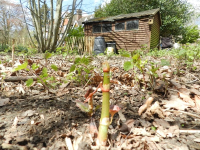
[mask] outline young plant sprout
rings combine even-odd
[[[83,112],[87,112],[90,117],[92,117],[93,113],[93,100],[92,98],[93,96],[97,91],[100,87],[103,94],[102,107],[99,129],[98,136],[98,145],[100,145],[105,146],[107,142],[108,128],[109,126],[112,122],[114,114],[118,112],[121,108],[116,105],[114,105],[110,106],[110,101],[109,103],[110,97],[110,67],[108,63],[109,62],[104,62],[103,65],[103,70],[104,74],[103,81],[103,86],[101,82],[94,92],[91,87],[90,87],[85,95],[86,100],[83,102],[77,100],[76,103],[76,104]],[[96,134],[96,126],[93,118],[91,118],[91,121],[90,126],[92,132],[93,130]],[[110,119],[110,115],[111,113],[111,117]],[[86,103],[87,101],[88,103],[88,104]]]
[[[109,62],[104,62],[103,65],[103,70],[104,74],[103,81],[103,86],[101,88],[103,94],[102,107],[100,122],[99,130],[98,139],[99,144],[105,146],[107,142],[108,126],[110,125],[109,114],[110,105],[109,107],[110,102],[109,104],[110,96],[110,67],[108,63]]]

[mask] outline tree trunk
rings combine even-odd
[[[62,29],[62,25],[63,19],[61,15],[62,15],[62,8],[63,0],[57,0],[56,3],[56,7],[54,11],[53,0],[50,0],[50,17],[45,16],[48,14],[48,10],[45,5],[44,7],[44,12],[43,10],[44,16],[44,18],[40,17],[42,16],[41,5],[40,6],[41,1],[39,0],[29,0],[29,9],[31,14],[33,26],[34,26],[34,37],[35,37],[37,41],[37,45],[40,52],[44,52],[47,50],[54,52],[57,47],[62,45],[66,36],[70,29],[74,14],[74,10],[75,10],[77,6],[76,5],[77,0],[73,0],[72,6],[71,15],[69,19],[67,27],[63,33],[62,32],[62,36],[59,34]],[[46,0],[43,1],[42,4],[46,5]],[[44,25],[43,23],[44,21]]]

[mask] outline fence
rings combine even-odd
[[[68,50],[77,50],[77,52],[81,55],[85,53],[92,54],[94,43],[94,41],[95,37],[91,36],[90,37],[86,36],[87,37],[68,37],[66,41],[65,45]]]

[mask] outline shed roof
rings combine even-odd
[[[84,22],[83,23],[83,24],[87,23],[98,22],[112,22],[116,20],[119,20],[129,18],[140,18],[146,16],[153,16],[158,12],[159,12],[160,9],[159,8],[155,9],[139,12],[127,14],[123,14],[115,16],[100,18],[95,18],[88,20]]]

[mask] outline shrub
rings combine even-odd
[[[185,28],[185,31],[182,36],[182,40],[180,42],[183,44],[190,43],[194,43],[199,37],[199,33],[198,26],[189,26]]]
[[[15,48],[15,51],[22,52],[28,52],[28,51],[27,47],[21,45],[17,45]]]
[[[0,51],[6,51],[4,50],[9,49],[9,46],[7,45],[0,45]]]

